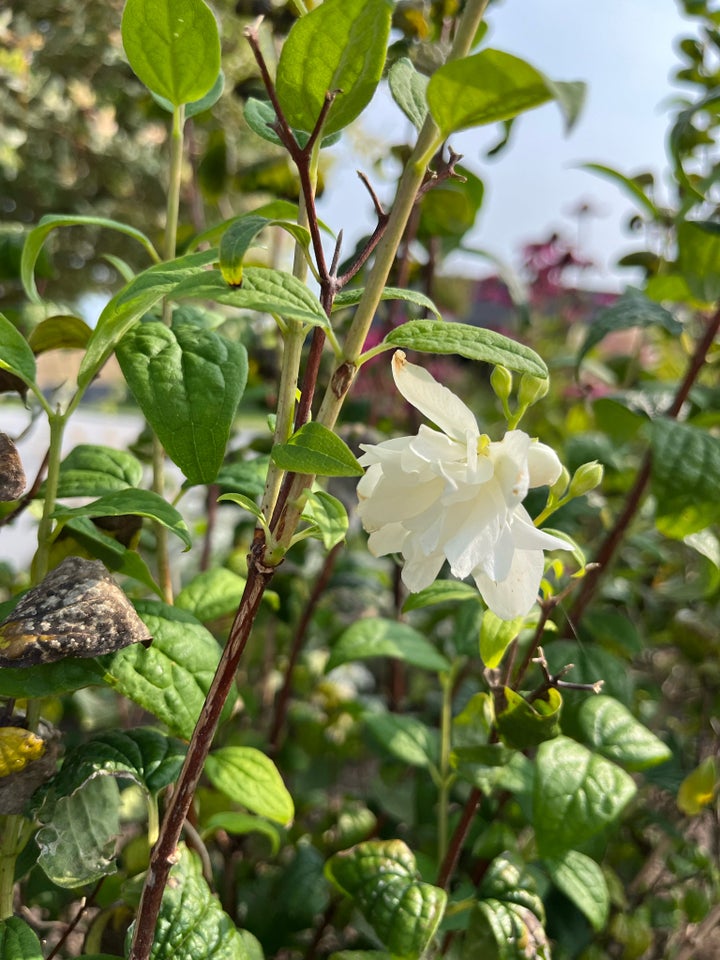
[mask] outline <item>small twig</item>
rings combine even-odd
[[[75,915],[66,928],[63,934],[58,942],[49,954],[46,960],[53,960],[65,944],[69,936],[77,926],[85,912],[92,905],[104,882],[105,877],[101,877],[97,882],[89,896],[83,899]]]
[[[461,182],[466,182],[467,178],[460,174],[456,173],[455,166],[463,159],[463,155],[457,154],[448,144],[448,160],[441,162],[439,170],[435,171],[428,171],[424,181],[418,190],[416,198],[416,205],[426,193],[446,180],[451,179],[455,179]]]
[[[342,289],[362,268],[383,237],[389,218],[367,177],[362,172],[358,171],[358,175],[371,196],[378,220],[375,230],[349,269],[340,277],[336,279],[337,290]]]
[[[531,661],[539,665],[544,677],[544,682],[534,691],[525,698],[527,703],[531,703],[536,700],[542,698],[551,688],[562,689],[570,689],[599,694],[604,686],[604,680],[600,680],[593,683],[579,683],[566,681],[562,679],[574,666],[574,664],[567,664],[555,675],[550,674],[548,663],[542,647],[538,645],[537,656]]]

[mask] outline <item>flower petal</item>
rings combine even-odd
[[[398,389],[405,399],[434,423],[450,437],[465,444],[468,436],[479,437],[479,431],[475,417],[466,405],[451,391],[437,382],[428,371],[423,368],[408,362],[403,351],[398,350],[393,355],[392,364],[393,376]]]
[[[511,570],[504,580],[497,582],[488,577],[482,570],[473,571],[473,576],[480,592],[489,609],[503,620],[510,620],[528,614],[536,600],[544,566],[543,551],[529,550],[515,550]]]
[[[545,444],[535,441],[530,444],[527,453],[527,457],[530,487],[535,487],[547,485],[551,486],[558,478],[562,470],[562,465],[557,455],[553,449]]]

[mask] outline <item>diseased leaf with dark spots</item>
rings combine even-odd
[[[26,478],[21,460],[14,442],[5,433],[0,433],[0,501],[12,501],[18,499],[25,490]]]

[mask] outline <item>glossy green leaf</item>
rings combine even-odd
[[[220,98],[224,90],[225,80],[224,73],[220,71],[213,85],[207,93],[199,99],[186,104],[184,114],[186,120],[191,118],[211,108]],[[170,100],[163,97],[151,90],[152,98],[164,109],[171,114],[175,111],[173,104]]]
[[[65,457],[60,466],[57,496],[61,498],[78,497],[98,497],[115,491],[138,487],[142,481],[143,471],[142,465],[136,457],[128,452],[99,445],[79,444]]]
[[[629,289],[611,306],[602,311],[593,321],[579,350],[576,361],[576,368],[579,367],[586,354],[609,333],[634,327],[660,326],[672,336],[677,337],[682,332],[683,326],[671,313],[659,304],[650,300],[638,290]]]
[[[0,956],[5,960],[43,960],[44,955],[39,940],[33,929],[20,917],[11,916],[0,921]]]
[[[284,44],[277,69],[276,88],[280,105],[290,125],[301,130],[313,131],[328,93],[339,91],[330,109],[323,131],[326,136],[344,128],[361,113],[372,97],[381,77],[386,55],[393,4],[388,0],[326,0],[323,4],[299,19],[293,26]]]
[[[611,697],[600,695],[589,698],[582,703],[577,714],[578,731],[583,742],[596,752],[632,771],[642,770],[666,761],[672,756],[670,749],[657,737],[633,716],[625,706]]]
[[[478,956],[506,960],[525,960],[529,957],[540,958],[549,956],[549,945],[543,925],[545,920],[543,904],[536,891],[532,875],[520,864],[505,854],[493,859],[480,887],[480,898],[471,914],[461,956],[463,960]]]
[[[394,100],[418,131],[422,128],[428,112],[427,99],[428,78],[417,71],[409,58],[403,56],[392,65],[388,74],[389,87]]]
[[[520,751],[511,749],[500,742],[473,746],[460,746],[453,750],[450,762],[460,778],[472,784],[488,796],[497,790],[508,791],[515,794],[528,794],[532,788],[533,776],[532,764]]]
[[[60,521],[82,517],[98,517],[132,515],[145,517],[155,521],[166,527],[173,533],[189,548],[191,544],[190,535],[186,524],[180,513],[163,498],[151,491],[133,488],[120,490],[107,494],[88,504],[74,508],[57,505],[53,516]]]
[[[391,287],[387,287],[382,290],[381,300],[398,300],[414,304],[433,313],[441,321],[442,319],[437,307],[431,299],[418,291]],[[339,292],[333,303],[333,312],[355,305],[359,302],[364,293],[364,288],[353,288]]]
[[[506,706],[496,717],[497,729],[503,743],[516,749],[525,750],[558,736],[560,732],[560,713],[562,706],[562,699],[557,689],[551,688],[547,693],[547,699],[538,698],[530,702],[520,694],[505,686],[504,691]]]
[[[255,215],[250,215],[237,220],[227,228],[221,239],[219,250],[219,258],[220,270],[224,280],[231,286],[241,286],[243,271],[243,260],[248,249],[255,244],[256,236],[269,227],[276,226],[286,231],[306,250],[310,247],[310,234],[308,229],[296,223],[279,219],[270,219]]]
[[[540,744],[536,758],[536,770],[533,795],[533,822],[540,856],[557,857],[584,843],[617,819],[636,792],[634,781],[624,770],[578,743],[562,735]]]
[[[128,60],[134,72],[149,89],[177,106],[199,100],[213,88],[220,72],[220,37],[214,15],[203,0],[127,0],[122,17],[122,40]]]
[[[440,239],[442,251],[446,254],[462,245],[476,221],[484,199],[485,188],[482,180],[466,167],[458,165],[455,172],[464,179],[447,179],[439,183],[424,195],[421,202],[418,229],[418,239],[429,248]]]
[[[191,483],[206,484],[214,481],[223,462],[232,423],[247,380],[248,367],[246,347],[215,332],[186,323],[173,323],[171,328],[159,321],[149,321],[137,325],[125,335],[116,348],[116,354],[126,380],[145,417],[169,456]]]
[[[138,727],[127,731],[113,730],[99,734],[71,750],[64,759],[63,766],[53,782],[53,792],[56,797],[70,795],[91,779],[100,775],[111,776],[116,779],[129,779],[145,789],[151,794],[155,794],[176,780],[182,766],[187,749],[185,744],[155,729],[147,727]]]
[[[458,603],[469,600],[481,601],[476,587],[462,581],[448,580],[436,580],[429,586],[416,594],[410,594],[405,601],[402,608],[403,613],[426,607],[444,603]]]
[[[35,837],[40,850],[38,864],[52,882],[61,887],[73,889],[94,882],[116,871],[114,859],[116,842],[120,832],[119,811],[119,789],[114,777],[100,776],[89,780],[71,794],[60,798],[47,810],[41,809],[39,816],[43,825]],[[50,819],[44,823],[43,816],[48,814]]]
[[[187,612],[156,601],[144,600],[137,603],[137,609],[153,638],[153,642],[147,650],[142,644],[134,644],[103,660],[104,682],[136,703],[163,722],[173,734],[185,739],[190,738],[208,692],[220,657],[220,646],[211,634]],[[232,710],[231,697],[223,713],[226,718]]]
[[[200,622],[205,623],[234,614],[237,609],[245,584],[245,579],[227,568],[217,567],[199,573],[182,589],[175,599],[175,606],[188,611]]]
[[[477,54],[448,62],[434,72],[428,85],[427,96],[430,111],[444,138],[459,130],[512,118],[527,110],[535,108],[552,99],[553,93],[545,77],[527,62],[502,51],[486,49]]]
[[[170,871],[169,881],[164,890],[154,939],[150,953],[150,960],[253,960],[245,940],[222,908],[218,899],[203,877],[200,859],[181,843],[178,847],[179,860]],[[132,935],[132,926],[128,934],[127,948]]]
[[[189,298],[208,299],[237,308],[269,313],[315,326],[328,327],[328,319],[317,299],[299,279],[285,272],[266,268],[247,268],[243,272],[243,287],[230,287],[223,278],[219,270],[205,271],[200,275],[191,277],[176,288],[172,294],[175,299]]]
[[[278,116],[269,102],[250,97],[246,102],[244,109],[244,117],[249,127],[264,140],[282,146],[282,141],[273,128]],[[326,148],[338,142],[341,136],[340,131],[321,138],[321,147]],[[309,139],[309,133],[301,130],[293,129],[293,135],[300,146],[304,147]]]
[[[283,469],[297,473],[325,476],[362,476],[364,472],[357,459],[343,440],[335,433],[319,423],[311,421],[304,425],[290,437],[286,444],[275,444],[271,451],[271,456],[276,465]]]
[[[36,373],[35,358],[29,345],[13,323],[12,323],[0,312],[0,369],[7,370],[19,378],[29,387],[34,387]]]
[[[347,510],[341,501],[323,491],[308,492],[306,504],[303,513],[303,518],[310,521],[317,528],[317,537],[321,539],[326,550],[330,550],[345,539],[349,524]]]
[[[236,493],[227,493],[222,495],[218,498],[218,502],[232,502],[236,503],[248,512],[258,520],[264,521],[263,515],[257,504],[251,499],[242,494]]]
[[[547,365],[531,348],[491,330],[459,323],[428,320],[414,320],[399,326],[388,335],[383,342],[386,346],[415,350],[421,352],[458,355],[469,359],[503,366],[515,372],[528,374],[544,379],[548,376]]]
[[[428,726],[419,719],[414,716],[382,712],[384,713],[365,713],[364,724],[378,744],[393,757],[414,767],[425,768],[438,766],[440,750],[438,730]]]
[[[23,251],[21,267],[21,277],[26,294],[32,300],[38,302],[42,300],[37,290],[34,277],[35,265],[47,238],[52,231],[61,227],[81,226],[106,228],[127,235],[141,244],[155,262],[160,259],[151,241],[140,231],[124,223],[106,218],[91,216],[46,215],[41,218],[37,226],[28,233]]]
[[[660,210],[647,194],[636,178],[627,177],[615,169],[602,164],[594,163],[582,164],[581,168],[600,175],[613,181],[622,188],[627,195],[632,199],[649,215],[651,220],[657,220],[660,215]]]
[[[297,221],[299,213],[298,205],[286,200],[273,200],[254,209],[250,215],[286,221]],[[206,244],[215,245],[226,231],[235,223],[249,215],[242,214],[230,218],[218,224],[212,226],[193,237],[187,248],[188,253],[195,251],[199,245]],[[323,221],[318,220],[320,227],[334,237],[335,235]]]
[[[441,889],[419,880],[414,856],[408,847],[400,840],[364,842],[331,857],[325,868],[326,877],[343,893],[349,897],[390,953],[405,960],[419,960],[429,945],[442,919],[447,901],[447,894]]]
[[[31,667],[18,668],[4,667],[0,670],[0,696],[7,698],[42,698],[63,695],[89,686],[102,684],[103,672],[101,664],[104,657],[97,660],[75,659],[67,659],[47,664],[38,664]]]
[[[594,860],[579,851],[569,850],[560,858],[546,860],[545,865],[555,886],[570,899],[587,918],[594,930],[601,931],[607,922],[610,905],[609,892],[602,869]]]
[[[135,322],[164,297],[169,295],[183,280],[204,271],[205,266],[217,259],[217,250],[208,250],[186,255],[166,263],[161,263],[140,273],[128,283],[110,300],[101,313],[90,340],[78,374],[78,384],[81,388],[87,386],[112,353],[118,343]]]
[[[682,538],[720,521],[720,438],[701,428],[667,419],[658,419],[652,422],[651,431],[652,452],[651,479],[652,490],[657,502],[657,526],[665,535]]]
[[[253,747],[231,746],[211,751],[205,763],[205,772],[211,783],[233,801],[240,803],[250,811],[282,825],[290,823],[294,816],[294,803],[273,761]]]
[[[494,668],[499,665],[509,645],[517,636],[525,621],[525,617],[520,617],[509,621],[500,619],[489,609],[484,612],[481,627],[479,642],[480,655],[483,662],[488,668]]]
[[[405,623],[383,618],[365,618],[357,621],[344,631],[332,648],[326,667],[327,672],[342,664],[375,657],[391,657],[420,668],[438,673],[451,669],[448,660],[416,630]]]
[[[217,830],[221,830],[231,835],[245,835],[249,833],[261,833],[270,840],[272,856],[276,856],[279,851],[281,842],[281,832],[274,824],[254,815],[229,811],[223,811],[210,817],[208,821],[202,825],[204,836]]]
[[[91,328],[81,319],[72,315],[58,315],[42,321],[33,329],[28,338],[28,343],[35,355],[48,351],[58,349],[84,349],[92,333]]]
[[[680,270],[692,293],[699,300],[712,304],[720,298],[720,225],[715,221],[683,221],[678,228],[678,249]]]

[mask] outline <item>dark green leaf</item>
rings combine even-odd
[[[270,102],[250,97],[246,102],[244,109],[244,117],[249,127],[263,139],[277,145],[282,145],[282,141],[273,128],[277,120],[277,116]],[[326,148],[338,142],[341,136],[341,132],[338,132],[321,138],[321,147]],[[304,147],[309,139],[309,132],[293,129],[293,135],[300,146]]]
[[[511,749],[500,743],[493,743],[474,746],[460,746],[453,750],[451,761],[459,777],[473,785],[488,795],[497,790],[509,791],[515,794],[528,794],[532,787],[533,769],[530,762],[520,751]]]
[[[80,507],[70,508],[58,505],[53,515],[60,520],[74,519],[80,517],[98,517],[132,515],[146,517],[156,521],[166,527],[178,537],[188,547],[192,546],[190,536],[186,523],[178,511],[157,494],[150,491],[132,488],[118,491],[105,495],[89,504]]]
[[[103,678],[102,662],[104,657],[97,660],[66,659],[52,663],[20,668],[3,667],[0,671],[0,696],[10,698],[42,698],[62,695],[93,685],[101,685]]]
[[[416,717],[406,715],[386,713],[367,713],[364,717],[364,724],[377,742],[393,757],[409,765],[422,768],[437,766],[439,759],[439,735],[437,730],[428,726]]]
[[[386,337],[384,343],[389,347],[398,347],[429,353],[454,354],[474,360],[503,365],[508,369],[520,373],[526,373],[543,379],[548,377],[547,367],[542,359],[530,348],[493,331],[464,324],[426,320],[414,320],[399,326]]]
[[[11,916],[0,921],[0,956],[5,960],[43,960],[44,955],[39,941],[36,934],[26,922],[18,917]]]
[[[720,225],[715,221],[683,221],[678,228],[678,249],[680,270],[692,293],[699,300],[712,304],[720,298]]]
[[[159,321],[149,321],[137,325],[125,335],[117,346],[116,353],[125,378],[144,415],[171,459],[182,471],[191,483],[206,484],[214,481],[222,464],[232,423],[247,380],[247,354],[243,345],[225,338],[216,332],[181,322],[169,327]]]
[[[28,386],[33,388],[35,384],[36,367],[33,353],[27,342],[14,325],[0,312],[0,369],[7,370],[19,378]]]
[[[61,463],[57,494],[58,498],[83,497],[98,497],[115,491],[138,487],[141,482],[143,474],[142,466],[135,456],[127,452],[99,445],[78,444]]]
[[[92,333],[91,328],[80,318],[70,315],[58,315],[42,321],[33,329],[28,338],[28,344],[36,355],[55,349],[84,349]]]
[[[438,309],[431,299],[417,291],[405,289],[385,287],[381,295],[381,300],[399,300],[415,304],[433,313],[439,320],[443,320]],[[333,312],[359,303],[364,293],[364,288],[353,288],[339,292],[333,303]]]
[[[539,698],[531,702],[507,686],[504,691],[507,706],[497,715],[496,722],[498,731],[503,743],[519,750],[525,750],[558,736],[560,732],[560,713],[562,706],[562,699],[557,689],[551,688],[548,692],[547,700]]]
[[[277,71],[276,85],[279,102],[290,125],[301,130],[312,131],[318,119],[327,93],[338,91],[322,131],[327,135],[341,130],[359,115],[371,99],[381,77],[385,59],[393,6],[391,0],[326,0],[323,4],[299,19],[292,28],[283,47]]]
[[[629,289],[610,307],[602,311],[592,322],[576,358],[576,368],[579,367],[586,354],[609,333],[634,327],[660,326],[672,336],[679,336],[683,328],[681,323],[675,319],[671,313],[659,304],[650,300],[637,290]]]
[[[271,456],[276,465],[283,469],[297,473],[324,476],[362,476],[364,471],[346,443],[335,433],[319,423],[311,421],[302,426],[285,444],[275,444],[271,451]]]
[[[450,670],[450,665],[446,658],[416,630],[405,623],[381,618],[366,618],[355,622],[343,633],[333,647],[325,670],[329,671],[342,664],[379,656],[395,658],[412,665],[438,673]]]
[[[217,567],[200,573],[180,591],[175,600],[175,606],[188,611],[200,622],[205,623],[234,614],[239,604],[246,581],[237,574],[224,567]]]
[[[621,768],[570,739],[560,736],[541,744],[537,751],[533,807],[533,822],[540,856],[557,857],[585,842],[618,818],[637,790],[632,778]]]
[[[595,696],[584,701],[578,710],[577,719],[579,733],[583,740],[590,748],[632,771],[642,770],[668,760],[672,754],[668,747],[632,715],[627,708],[612,697],[604,696]]]
[[[202,0],[127,0],[122,19],[122,35],[124,48],[132,69],[147,87],[176,106],[197,101],[212,89],[220,72],[220,38],[214,15]]]
[[[474,600],[481,602],[477,588],[461,581],[447,580],[438,580],[417,594],[410,594],[403,605],[402,612],[406,613],[418,609],[443,603],[456,603],[468,600]]]
[[[607,922],[610,904],[609,892],[602,869],[596,862],[579,851],[570,850],[561,857],[554,859],[546,859],[545,864],[548,872],[556,887],[570,899],[587,918],[594,930],[601,931]]]
[[[419,880],[414,855],[401,840],[365,842],[331,857],[325,868],[326,876],[342,892],[348,895],[390,953],[405,960],[419,960],[433,938],[445,911],[447,896],[443,890]]]
[[[205,772],[211,783],[233,801],[240,803],[250,811],[282,825],[290,823],[294,816],[294,803],[273,761],[253,747],[230,746],[210,752],[205,764]]]
[[[155,581],[143,557],[134,550],[127,547],[117,539],[105,533],[89,518],[81,517],[65,522],[64,533],[68,533],[92,556],[102,561],[109,570],[134,578],[161,597],[164,593]]]
[[[662,532],[669,536],[681,538],[720,521],[720,439],[701,428],[667,419],[657,419],[651,425],[652,457],[651,477],[652,489],[657,501],[657,525]]]
[[[244,835],[250,833],[260,833],[266,836],[270,840],[272,856],[274,856],[279,852],[281,841],[281,831],[273,824],[264,819],[251,814],[224,811],[211,816],[207,822],[203,824],[203,836],[220,829],[231,835]]]
[[[394,100],[419,132],[426,119],[428,109],[426,96],[428,82],[428,78],[417,71],[409,58],[403,57],[396,61],[392,66],[388,75],[389,86]]]

